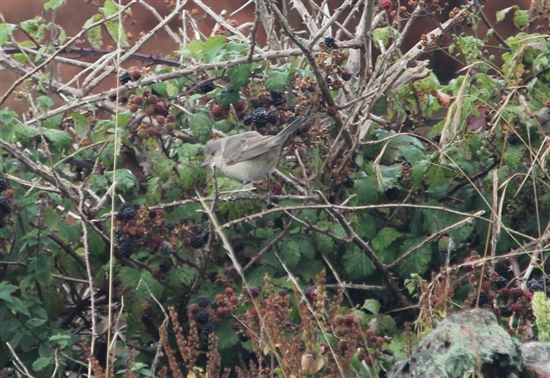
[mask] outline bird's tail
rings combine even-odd
[[[288,126],[278,133],[276,137],[279,142],[280,140],[283,145],[289,137],[308,119],[304,117],[300,117],[302,118],[298,118],[288,125]]]

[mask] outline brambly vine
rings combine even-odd
[[[548,38],[536,19],[548,10],[509,8],[491,14],[476,2],[454,2],[450,6],[434,1],[345,1],[333,7],[295,0],[276,2],[257,0],[230,16],[209,1],[171,1],[161,5],[143,0],[90,2],[82,28],[73,34],[55,15],[70,8],[72,4],[53,0],[44,5],[43,14],[26,20],[0,20],[0,66],[14,75],[0,96],[0,322],[0,365],[4,372],[26,375],[136,376],[229,377],[297,376],[336,377],[352,372],[359,376],[382,376],[405,354],[415,329],[420,335],[452,312],[480,306],[497,312],[504,327],[521,338],[546,337],[544,306],[549,279],[546,271],[549,235],[548,124],[550,119]],[[210,139],[251,130],[272,136],[298,117],[308,118],[284,149],[275,177],[245,186],[201,167],[204,144]],[[432,72],[434,53],[446,49],[462,66],[446,76]],[[148,30],[133,34],[135,20],[148,14],[155,20]],[[434,24],[411,43],[410,32],[426,18]],[[161,56],[148,51],[152,42],[170,42]],[[514,17],[515,30],[499,30],[505,17]],[[265,205],[270,185],[274,207]],[[417,318],[414,329],[402,322]]]

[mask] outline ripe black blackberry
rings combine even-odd
[[[175,228],[175,226],[173,222],[165,222],[164,225],[169,231],[173,231]]]
[[[506,286],[508,282],[506,278],[502,276],[498,276],[494,282],[494,285],[498,288],[500,289],[506,287]]]
[[[386,190],[385,194],[388,200],[392,201],[398,199],[401,193],[401,191],[400,189],[396,187],[393,187]]]
[[[252,115],[248,115],[244,117],[243,118],[243,124],[249,126],[247,125],[251,125],[253,121],[253,119]]]
[[[518,135],[514,133],[511,133],[507,138],[507,142],[511,145],[517,145],[520,141],[520,139]]]
[[[508,317],[509,317],[514,313],[507,307],[509,306],[505,305],[501,307],[500,308],[500,312],[501,316]]]
[[[272,100],[272,104],[275,106],[283,106],[286,102],[286,100],[283,95],[283,92],[279,90],[272,90],[270,93]]]
[[[0,179],[0,191],[3,191],[7,189],[8,188],[8,184],[7,183],[4,179]]]
[[[173,249],[172,245],[168,242],[164,241],[165,242],[162,242],[159,248],[159,250],[160,254],[165,255],[169,255],[173,253]]]
[[[482,291],[480,292],[475,294],[472,301],[472,305],[480,304],[478,305],[481,306],[487,303],[488,303],[488,296],[486,292]],[[478,298],[479,296],[479,300]]]
[[[277,112],[275,109],[271,109],[266,113],[267,117],[268,123],[275,124],[277,123]]]
[[[279,292],[279,296],[284,296],[288,295],[288,290],[283,288],[284,289],[280,289]]]
[[[345,187],[349,188],[353,188],[354,184],[354,181],[352,177],[348,175],[345,182],[343,183]]]
[[[120,207],[119,211],[116,216],[116,219],[121,221],[126,220],[134,219],[136,214],[134,206],[132,204],[125,202]]]
[[[269,119],[268,115],[265,111],[265,109],[260,107],[260,108],[255,109],[252,115],[252,121],[256,127],[263,127],[268,123]]]
[[[196,302],[200,307],[205,308],[210,304],[210,298],[204,295],[202,295],[198,297]]]
[[[198,222],[193,224],[189,227],[189,229],[193,234],[197,235],[202,234],[204,230],[204,226],[202,223]]]
[[[215,271],[211,271],[213,272],[208,273],[208,277],[210,281],[214,283],[214,281],[215,283],[218,277],[218,273]]]
[[[117,239],[121,237],[123,233],[123,230],[121,229],[119,229],[115,231],[115,236]]]
[[[160,263],[159,268],[159,270],[164,273],[165,273],[169,272],[172,266],[172,262],[169,260],[164,260]]]
[[[325,47],[326,45],[329,48],[333,48],[336,44],[336,42],[334,38],[330,36],[326,37],[324,40]]]
[[[203,310],[199,310],[195,315],[195,319],[198,323],[202,325],[207,324],[209,317],[208,313],[207,312]]]
[[[233,252],[238,253],[243,251],[245,246],[243,242],[239,241],[236,241],[232,243]]]
[[[535,280],[530,280],[526,285],[530,292],[534,293],[535,292],[544,290],[544,286],[539,283],[539,282]]]
[[[7,197],[3,195],[1,196],[0,197],[0,215],[5,215],[11,213],[12,209],[9,203],[9,201]]]
[[[546,275],[547,276],[544,276],[539,279],[539,283],[542,285],[548,287],[546,288],[550,288],[550,276]]]
[[[214,324],[210,323],[208,323],[203,325],[201,330],[202,334],[203,334],[207,335],[212,333],[215,331],[215,327]]]
[[[213,310],[217,310],[219,306],[219,305],[216,301],[212,301],[210,304],[210,306]]]
[[[129,258],[133,253],[133,248],[131,244],[128,242],[124,241],[120,243],[118,247],[120,255],[125,258]]]
[[[208,81],[206,82],[201,84],[198,90],[204,94],[205,94],[215,89],[215,85],[214,85],[213,81]]]
[[[120,83],[124,85],[125,84],[131,81],[132,77],[132,75],[131,73],[126,71],[127,72],[122,73],[119,78]]]
[[[190,238],[191,246],[196,249],[203,247],[206,242],[206,237],[201,235],[195,235]]]

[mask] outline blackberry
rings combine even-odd
[[[530,280],[526,285],[530,292],[543,291],[544,289],[543,285],[541,285],[538,281],[534,280]]]
[[[191,244],[191,246],[196,249],[198,249],[204,246],[206,240],[205,236],[199,235],[195,235],[190,238]]]
[[[4,179],[0,179],[0,191],[3,191],[7,189],[8,188],[8,184],[7,183]]]
[[[169,260],[164,260],[160,263],[159,268],[159,270],[164,273],[165,273],[169,272],[172,266],[172,262]]]
[[[121,237],[123,233],[123,230],[121,229],[119,229],[115,231],[115,236],[117,239]]]
[[[506,317],[508,317],[512,315],[514,313],[507,307],[509,306],[505,305],[501,307],[500,308],[500,312],[501,316]]]
[[[134,206],[131,204],[126,202],[121,205],[119,211],[116,216],[117,221],[118,220],[127,220],[134,219],[136,214]]]
[[[202,334],[203,334],[207,335],[212,333],[215,331],[215,327],[214,324],[210,323],[204,324],[201,330]]]
[[[277,119],[276,114],[277,116],[277,111],[274,109],[270,110],[266,113],[268,123],[275,124],[277,123]]]
[[[324,44],[329,48],[333,48],[336,44],[336,42],[334,38],[330,36],[324,39]]]
[[[487,303],[488,303],[488,298],[489,300],[487,293],[483,291],[480,292],[475,294],[473,299],[472,302],[473,305],[479,304],[479,306],[481,306]],[[479,300],[478,298],[479,296]]]
[[[248,292],[250,296],[256,298],[260,295],[261,291],[261,288],[257,286],[254,286],[249,288]]]
[[[117,97],[116,94],[112,94],[114,95],[109,95],[108,98],[109,101],[114,102],[115,102]]]
[[[279,296],[284,296],[288,295],[288,290],[283,288],[284,289],[280,289],[279,292]]]
[[[506,278],[502,276],[498,276],[494,282],[494,285],[498,288],[500,289],[506,287],[506,286],[508,282]]]
[[[215,88],[213,81],[209,81],[202,83],[199,88],[199,91],[205,94],[214,90]]]
[[[196,302],[200,307],[205,308],[210,304],[210,298],[206,296],[202,295],[198,297]]]
[[[188,312],[192,314],[196,314],[200,309],[200,307],[195,303],[194,303],[189,306]]]
[[[316,285],[314,285],[309,287],[308,287],[305,292],[306,296],[311,300],[315,300],[317,296],[316,289]]]
[[[252,121],[256,127],[263,127],[268,123],[269,119],[269,117],[263,108],[256,108],[252,115]]]
[[[525,293],[522,288],[516,287],[510,290],[511,295],[515,298],[519,298],[525,295]]]
[[[202,325],[207,324],[209,317],[208,313],[207,312],[203,310],[199,310],[195,315],[195,319],[198,323]]]
[[[214,283],[214,281],[215,283],[218,277],[218,273],[215,271],[213,271],[208,274],[208,276],[209,280]]]
[[[213,310],[217,310],[219,306],[219,305],[216,301],[212,301],[210,304],[210,306]]]
[[[159,248],[159,252],[164,255],[169,255],[173,253],[173,248],[171,244],[165,241],[163,241]]]
[[[11,213],[12,209],[6,196],[0,196],[0,215],[5,215]]]
[[[175,226],[173,222],[165,222],[164,226],[170,231],[173,231],[175,228]]]
[[[248,126],[252,124],[253,119],[252,115],[246,115],[248,116],[243,117],[243,124]]]
[[[439,143],[441,140],[441,133],[439,133],[435,134],[432,138],[433,142],[435,143]]]
[[[343,183],[345,187],[349,188],[353,188],[354,184],[354,182],[353,178],[348,175],[345,182]]]
[[[283,106],[286,102],[286,100],[283,96],[283,92],[278,90],[274,90],[270,92],[272,100],[272,104],[277,107],[279,106]]]
[[[121,242],[118,247],[120,255],[125,258],[129,258],[133,253],[134,252],[132,247],[130,243],[123,241],[125,242]]]
[[[511,145],[517,145],[520,141],[520,139],[517,134],[513,133],[507,137],[507,142]]]
[[[242,252],[243,251],[245,246],[243,242],[239,241],[235,241],[237,242],[233,242],[232,245],[233,251],[236,253]]]
[[[120,83],[124,85],[125,84],[131,81],[132,77],[132,75],[131,73],[126,71],[127,72],[122,73],[119,78]]]
[[[385,194],[388,200],[392,201],[398,199],[401,193],[401,191],[400,189],[396,187],[393,187],[386,190]]]
[[[274,100],[278,98],[284,97],[283,96],[283,92],[279,90],[273,90],[271,91],[270,92],[271,98]]]
[[[542,285],[550,288],[550,276],[547,275],[540,278],[539,283]]]
[[[203,233],[204,229],[204,227],[202,223],[194,223],[189,229],[193,234],[198,235]]]
[[[342,73],[341,77],[343,81],[347,81],[351,80],[352,76],[352,74],[348,72],[343,72],[345,73]]]

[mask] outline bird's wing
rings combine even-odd
[[[257,132],[257,136],[235,141],[228,141],[225,151],[226,164],[231,165],[243,161],[252,159],[269,151],[278,146],[271,146],[272,136],[262,136]]]

